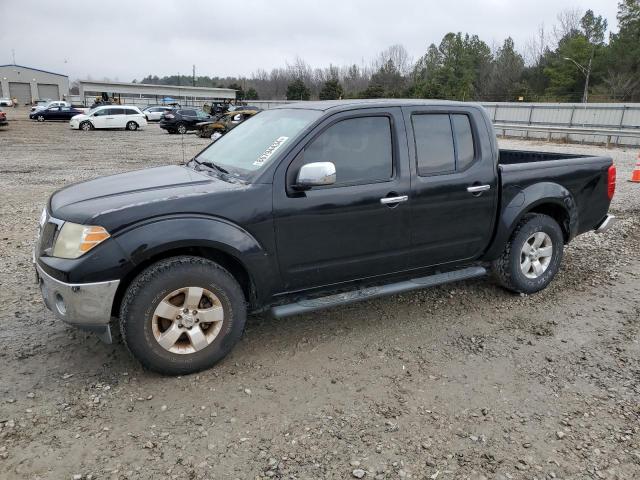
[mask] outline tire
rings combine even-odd
[[[187,128],[185,124],[183,123],[179,123],[181,124],[178,124],[176,129],[177,133],[182,135],[187,133]]]
[[[553,218],[542,214],[526,214],[516,227],[499,258],[493,261],[493,272],[499,284],[508,290],[520,293],[531,294],[546,288],[555,276],[559,269],[563,255],[564,237],[560,226]]]
[[[138,128],[139,127],[137,123],[133,121],[129,121],[126,125],[126,129],[130,131],[136,131]]]
[[[85,121],[81,123],[80,122],[79,128],[80,130],[87,131],[93,130],[94,127],[93,126],[90,121]]]
[[[39,122],[43,122],[45,121],[45,117],[42,115],[38,115],[37,117],[37,121]]]
[[[246,319],[246,303],[241,287],[230,273],[212,261],[192,256],[180,256],[166,259],[152,265],[138,275],[127,288],[120,311],[120,327],[123,340],[129,351],[148,369],[165,375],[181,375],[197,372],[211,367],[229,353],[242,334]],[[201,320],[215,318],[221,318],[210,323]],[[201,296],[191,293],[202,289]],[[192,308],[191,312],[183,310],[186,305]]]

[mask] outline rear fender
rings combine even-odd
[[[567,225],[561,226],[566,232],[567,242],[574,238],[578,230],[578,212],[576,203],[570,192],[564,186],[551,182],[541,182],[529,186],[523,189],[516,186],[504,188],[503,199],[506,203],[500,214],[495,236],[485,256],[486,260],[493,260],[501,254],[508,240],[519,222],[527,213],[550,206],[560,209],[568,219]]]

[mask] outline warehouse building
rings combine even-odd
[[[8,65],[0,65],[0,97],[5,97],[16,98],[20,106],[30,104],[36,100],[60,100],[69,96],[69,81],[68,76],[29,67],[12,64]]]
[[[228,88],[200,87],[163,85],[103,81],[79,80],[79,101],[86,105],[91,105],[94,100],[104,94],[110,98],[114,98],[122,103],[133,104],[143,106],[148,104],[167,103],[174,101],[183,105],[201,105],[205,102],[222,101],[231,101],[236,99],[236,91]]]

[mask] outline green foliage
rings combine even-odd
[[[302,79],[298,78],[288,84],[287,89],[286,96],[287,100],[310,100],[310,90],[305,84]]]
[[[337,78],[333,78],[325,82],[322,88],[319,93],[319,100],[332,100],[341,99],[344,93],[342,86]]]
[[[247,90],[245,97],[246,100],[258,100],[259,98],[258,92],[257,92],[255,88],[251,87]]]

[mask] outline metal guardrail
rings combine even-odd
[[[640,128],[636,129],[617,129],[598,127],[568,127],[545,125],[517,124],[494,122],[494,129],[502,132],[502,136],[506,136],[506,131],[519,131],[528,132],[547,133],[547,140],[551,142],[553,134],[570,135],[584,135],[606,137],[606,145],[608,149],[611,145],[614,136],[617,144],[617,139],[621,137],[640,138]]]

